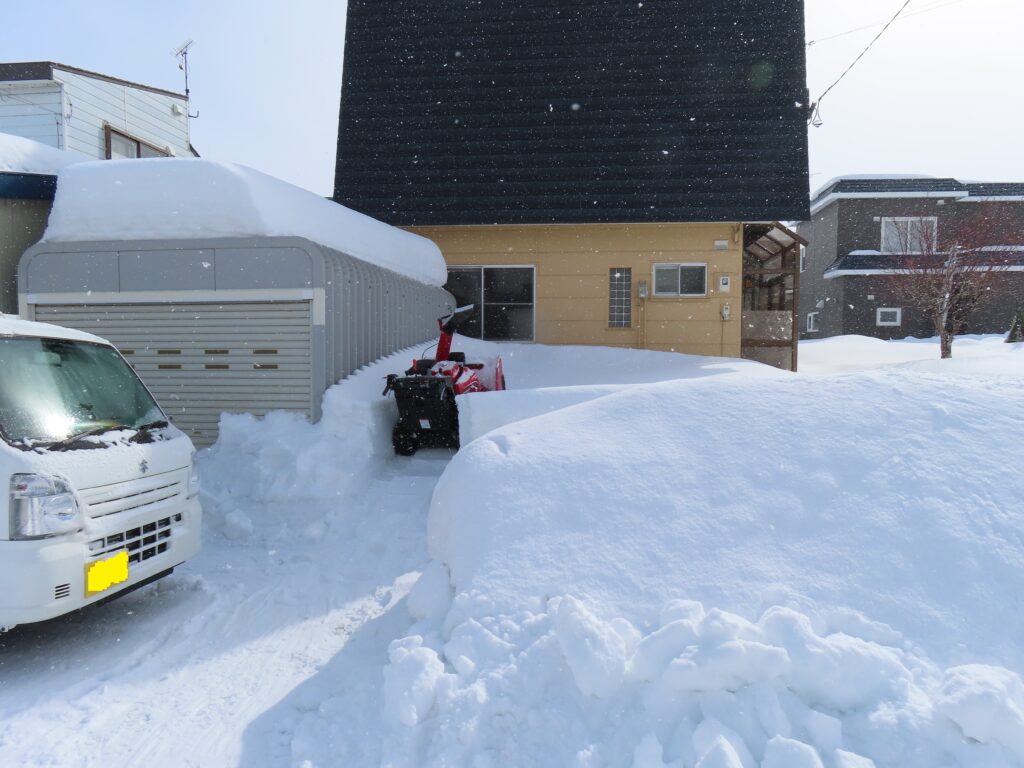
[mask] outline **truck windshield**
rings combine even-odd
[[[164,419],[162,412],[131,368],[112,347],[100,344],[60,339],[24,337],[0,337],[0,428],[8,441],[30,444],[64,441],[87,432],[93,434],[109,429],[142,427]]]

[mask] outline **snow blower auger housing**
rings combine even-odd
[[[412,455],[421,447],[459,447],[459,430],[457,398],[471,393],[505,389],[505,380],[500,356],[492,363],[466,363],[465,353],[451,351],[453,338],[459,326],[469,318],[474,306],[470,305],[455,310],[452,314],[439,318],[440,337],[436,347],[435,357],[415,360],[404,376],[393,374],[387,376],[384,394],[394,393],[398,409],[398,420],[393,429],[392,439],[395,452],[400,455]]]

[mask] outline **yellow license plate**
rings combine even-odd
[[[128,553],[123,550],[108,558],[91,563],[86,566],[86,597],[91,597],[127,580],[129,576],[129,568]]]

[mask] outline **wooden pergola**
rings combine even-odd
[[[807,244],[806,240],[779,222],[746,224],[744,228],[743,286],[743,302],[741,344],[741,356],[793,371],[797,370],[799,330],[799,248]]]

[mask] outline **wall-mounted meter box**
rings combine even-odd
[[[718,278],[718,289],[719,293],[730,293],[731,287],[731,277],[727,275],[720,275]]]

